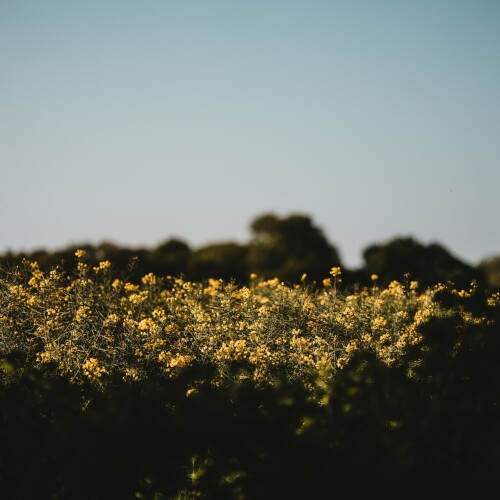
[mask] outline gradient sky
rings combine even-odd
[[[0,250],[58,249],[70,243],[113,241],[122,245],[153,246],[175,235],[196,247],[212,241],[247,241],[251,219],[265,212],[309,214],[337,248],[346,266],[359,266],[363,248],[399,235],[413,236],[425,244],[436,240],[469,264],[500,251],[500,0],[349,1],[239,0],[84,0],[0,0]]]

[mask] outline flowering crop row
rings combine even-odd
[[[151,274],[144,276],[140,285],[110,277],[111,262],[104,261],[91,268],[85,262],[85,251],[78,250],[75,272],[71,276],[57,269],[43,272],[35,262],[27,262],[2,274],[0,281],[0,355],[22,352],[28,363],[39,366],[55,366],[58,372],[67,375],[76,382],[87,380],[101,384],[108,375],[119,376],[126,380],[139,380],[154,372],[173,378],[184,366],[211,363],[216,369],[214,383],[220,384],[234,376],[246,376],[261,384],[274,380],[278,374],[286,374],[288,379],[309,384],[311,379],[326,382],[346,364],[356,351],[369,350],[388,366],[394,364],[407,348],[420,342],[420,326],[433,317],[452,314],[435,301],[435,294],[444,288],[443,284],[421,292],[416,281],[404,285],[395,281],[382,290],[376,284],[377,277],[373,275],[373,286],[349,293],[339,288],[341,269],[335,267],[319,288],[308,284],[306,275],[299,285],[286,285],[277,279],[263,281],[253,274],[250,287],[240,287],[230,282],[212,279],[205,282],[190,282],[178,277],[160,278]],[[460,321],[480,323],[486,319],[463,312]],[[235,363],[246,366],[247,370],[236,375],[232,368]],[[464,296],[474,293],[473,289],[454,293]],[[497,296],[489,299],[492,305],[498,300]]]

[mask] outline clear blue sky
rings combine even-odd
[[[401,235],[411,235],[425,243],[437,241],[471,264],[500,250],[500,0],[347,1],[133,0],[0,0],[0,249],[60,248],[69,243],[110,241],[133,246],[152,246],[176,235],[196,247],[208,242],[249,239],[249,221],[264,212],[309,214],[338,248],[347,267],[360,264],[363,247]]]

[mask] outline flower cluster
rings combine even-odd
[[[262,280],[252,274],[249,287],[213,279],[203,282],[190,282],[177,277],[158,277],[152,274],[144,276],[139,285],[111,278],[109,271],[112,264],[105,260],[91,269],[85,262],[85,252],[78,250],[74,275],[68,275],[56,269],[44,273],[35,262],[24,262],[22,266],[4,272],[0,278],[0,354],[22,351],[29,362],[42,366],[54,365],[60,373],[69,375],[75,382],[86,380],[99,383],[108,375],[118,375],[126,379],[138,380],[153,372],[172,378],[185,367],[195,364],[210,364],[216,367],[214,384],[221,384],[232,377],[244,375],[233,369],[235,364],[245,365],[245,374],[259,384],[269,383],[284,372],[290,380],[306,382],[312,377],[325,382],[346,365],[357,351],[366,350],[373,352],[387,365],[395,364],[408,348],[421,342],[420,326],[434,317],[448,313],[434,298],[443,286],[420,291],[416,281],[405,285],[395,281],[382,290],[376,284],[378,277],[372,276],[373,285],[348,294],[339,288],[341,268],[333,268],[321,287],[310,287],[304,275],[299,285],[287,286],[278,279]],[[477,324],[486,320],[464,313],[461,320]],[[473,288],[468,291],[456,291],[458,298],[475,293]],[[498,296],[488,298],[490,306],[498,304]]]

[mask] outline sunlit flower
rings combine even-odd
[[[96,273],[107,270],[111,267],[111,263],[107,260],[103,261],[101,261],[98,266],[93,267],[93,269]]]
[[[152,286],[157,284],[157,277],[152,273],[146,274],[148,275],[143,276],[141,280],[143,284]]]
[[[339,267],[332,267],[330,271],[331,276],[336,277],[341,275],[342,273],[341,268]]]

